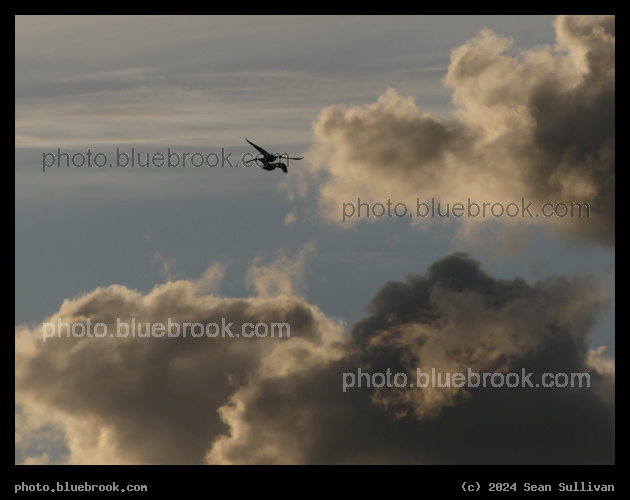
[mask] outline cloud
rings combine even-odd
[[[323,109],[313,124],[315,144],[306,155],[313,160],[313,172],[300,172],[296,181],[302,183],[310,176],[317,188],[320,206],[330,220],[341,222],[342,203],[360,200],[373,203],[402,202],[415,211],[417,198],[435,198],[445,203],[467,202],[468,197],[479,203],[520,203],[523,198],[539,207],[544,203],[589,203],[590,218],[501,218],[513,226],[518,222],[548,223],[572,237],[587,238],[614,248],[615,111],[615,16],[559,16],[555,22],[556,46],[538,46],[528,50],[512,49],[512,40],[485,29],[470,41],[454,49],[443,84],[452,90],[452,116],[436,116],[422,111],[411,96],[403,97],[390,87],[375,103],[362,107],[333,106]],[[464,226],[478,224],[480,219],[464,218]]]
[[[591,367],[602,377],[601,382],[602,389],[605,396],[609,401],[614,403],[615,397],[615,360],[605,356],[607,350],[605,346],[600,346],[598,349],[588,351],[587,364]]]
[[[454,254],[433,264],[424,275],[412,276],[404,283],[388,282],[371,301],[368,316],[354,325],[344,358],[286,377],[258,378],[236,392],[219,412],[231,431],[218,439],[207,454],[208,463],[604,463],[614,462],[614,407],[605,396],[605,383],[592,368],[585,339],[597,308],[597,287],[587,281],[553,278],[530,285],[519,279],[508,281],[492,279],[467,255]],[[354,388],[341,392],[342,373],[356,373],[359,366],[369,373],[404,372],[415,384],[417,367],[455,372],[477,371],[521,373],[522,368],[534,373],[591,372],[591,388],[408,388]]]
[[[293,225],[297,219],[295,212],[289,212],[285,218],[284,225],[289,227]]]
[[[120,285],[97,289],[81,297],[65,300],[59,311],[46,321],[85,325],[103,323],[114,337],[68,338],[64,329],[61,337],[51,337],[42,343],[42,325],[35,328],[19,327],[16,333],[16,402],[22,413],[16,427],[23,436],[51,424],[63,430],[69,454],[67,461],[74,464],[97,463],[107,464],[136,463],[200,463],[213,438],[228,430],[216,411],[236,389],[255,373],[281,374],[292,370],[291,354],[298,361],[308,353],[311,359],[331,350],[341,336],[342,328],[315,307],[292,295],[277,295],[273,299],[257,298],[228,299],[212,295],[199,295],[198,281],[178,280],[158,286],[145,295]],[[143,325],[170,322],[184,328],[184,323],[221,324],[224,317],[233,334],[239,333],[244,323],[289,323],[291,338],[265,338],[195,337],[188,336],[153,338],[117,337],[118,323]]]
[[[162,272],[168,281],[171,281],[173,278],[173,272],[175,265],[175,259],[165,257],[161,251],[156,251],[152,254],[151,254],[149,259],[152,264]]]
[[[305,286],[303,280],[304,274],[306,270],[306,259],[311,255],[315,253],[315,247],[313,243],[309,243],[304,246],[295,259],[292,259],[281,251],[276,259],[270,265],[261,265],[262,257],[256,257],[249,266],[246,277],[246,284],[255,291],[258,296],[265,297],[272,297],[279,294],[295,294],[303,296],[305,293]]]
[[[216,262],[205,270],[201,278],[197,282],[197,292],[201,294],[211,292],[218,292],[221,282],[225,275],[228,265]]]
[[[549,278],[530,285],[521,279],[501,280],[490,277],[469,255],[453,254],[435,262],[424,274],[412,275],[404,282],[387,282],[368,305],[366,316],[347,330],[342,321],[330,318],[291,291],[263,286],[277,274],[274,263],[253,279],[261,297],[227,298],[216,295],[200,295],[198,281],[170,281],[144,294],[119,285],[97,289],[81,297],[66,300],[48,322],[103,323],[115,333],[118,318],[125,323],[188,323],[233,322],[232,332],[240,332],[243,323],[289,322],[291,338],[125,337],[82,338],[52,337],[42,343],[42,326],[16,328],[16,446],[21,447],[46,427],[63,433],[64,449],[57,455],[46,445],[21,454],[25,462],[60,461],[75,463],[498,463],[611,463],[614,456],[614,364],[587,348],[588,333],[607,298],[596,281],[586,278]],[[404,372],[415,383],[416,367],[454,372],[534,372],[533,381],[544,372],[589,372],[592,387],[572,388],[357,388],[341,391],[344,373]]]

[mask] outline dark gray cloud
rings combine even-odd
[[[436,262],[424,275],[412,276],[405,283],[389,282],[376,294],[369,307],[370,314],[351,328],[351,339],[343,358],[294,376],[260,381],[234,394],[222,413],[234,434],[220,438],[208,454],[209,463],[610,463],[614,461],[614,404],[604,395],[614,380],[614,368],[598,357],[608,367],[596,369],[586,346],[586,336],[597,309],[596,301],[584,296],[590,285],[579,280],[551,279],[530,285],[520,280],[497,280],[484,273],[476,262],[459,253]],[[591,388],[403,388],[351,388],[341,391],[342,373],[357,373],[358,366],[371,373],[404,372],[415,384],[415,367],[465,373],[467,366],[478,372],[515,372],[552,373],[591,372]]]

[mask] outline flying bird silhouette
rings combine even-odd
[[[256,157],[254,161],[262,163],[261,168],[268,171],[272,171],[276,168],[280,168],[282,170],[286,173],[288,173],[287,167],[284,163],[280,162],[273,163],[275,159],[285,158],[289,160],[300,160],[305,157],[287,157],[283,155],[275,154],[271,154],[262,148],[258,146],[250,141],[245,137],[245,140],[256,149],[258,150],[261,155],[263,155],[263,159]]]

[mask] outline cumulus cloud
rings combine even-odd
[[[453,50],[443,84],[452,90],[452,116],[436,116],[423,112],[412,97],[401,96],[391,87],[375,103],[362,107],[333,106],[322,110],[313,125],[316,142],[307,156],[313,159],[313,171],[298,173],[296,181],[301,187],[309,176],[315,177],[320,206],[329,219],[340,222],[344,202],[402,202],[415,211],[417,198],[434,198],[445,203],[467,202],[468,197],[479,203],[521,203],[523,198],[533,203],[532,213],[540,213],[541,203],[589,203],[590,218],[503,218],[513,226],[518,221],[553,224],[566,234],[594,240],[614,247],[615,111],[615,16],[559,16],[555,22],[556,42],[555,47],[541,46],[526,50],[513,50],[512,40],[485,29],[467,43]],[[464,218],[465,226],[477,224],[481,219]]]
[[[318,308],[293,295],[280,295],[271,299],[257,298],[228,299],[212,295],[199,295],[198,282],[181,280],[158,286],[145,295],[118,285],[97,289],[85,296],[65,301],[59,311],[46,321],[87,325],[88,317],[93,325],[101,322],[114,337],[67,337],[64,329],[61,336],[42,341],[42,326],[32,329],[21,326],[16,333],[16,402],[22,412],[17,428],[28,430],[54,424],[63,430],[69,452],[68,463],[200,463],[213,438],[228,429],[216,411],[236,389],[255,373],[288,373],[292,368],[291,352],[297,361],[309,354],[311,358],[330,349],[341,335],[342,327],[321,313]],[[240,333],[244,323],[289,323],[291,338],[255,338],[191,337],[189,326],[188,336],[149,338],[117,336],[118,323],[141,325],[161,323],[167,327],[169,321],[183,328],[184,323],[221,324],[233,323],[230,329],[233,334]]]
[[[368,305],[367,316],[346,330],[342,321],[327,317],[318,308],[292,293],[234,299],[200,294],[198,281],[170,281],[144,294],[116,284],[64,302],[48,322],[107,324],[109,332],[116,332],[117,318],[126,323],[188,323],[233,322],[232,332],[240,332],[242,323],[289,322],[291,338],[125,337],[51,337],[42,343],[42,326],[16,328],[16,444],[25,447],[34,436],[48,432],[65,446],[60,458],[45,446],[22,453],[26,464],[50,460],[71,463],[492,463],[603,463],[614,462],[614,364],[587,349],[588,334],[600,307],[608,299],[591,279],[549,278],[530,285],[522,280],[498,280],[485,273],[478,263],[465,254],[453,254],[434,263],[425,273],[385,284]],[[579,388],[421,388],[355,387],[342,391],[343,373],[400,371],[415,383],[416,367],[455,372],[509,372],[532,371],[535,378],[544,372],[589,372],[592,386]]]
[[[501,281],[488,276],[467,255],[455,254],[436,262],[424,275],[412,276],[404,283],[388,282],[371,301],[368,316],[354,325],[342,359],[285,377],[256,379],[237,391],[220,411],[231,432],[218,439],[207,454],[207,463],[602,463],[614,461],[613,405],[605,396],[607,383],[593,370],[585,340],[598,306],[606,299],[589,280],[550,279],[530,285],[521,280]],[[521,373],[522,368],[534,373],[587,372],[591,374],[591,388],[388,388],[356,388],[341,391],[342,373],[357,373],[357,366],[370,373],[402,372],[416,383],[416,367],[453,372],[477,371]]]

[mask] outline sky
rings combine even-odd
[[[614,462],[615,298],[614,186],[615,16],[272,16],[261,30],[261,16],[16,16],[15,23],[15,327],[16,463],[23,464],[442,464],[473,463],[584,464]],[[417,387],[419,371],[516,374],[588,373],[590,387]],[[120,325],[211,324],[201,336],[119,336]],[[285,161],[288,173],[243,163],[257,153],[245,138],[272,153],[304,158]],[[290,324],[290,337],[244,336],[243,325]],[[378,386],[379,374],[403,374],[410,384]],[[99,323],[115,334],[80,336],[73,333]],[[568,214],[574,204],[588,204],[589,217]],[[449,216],[419,216],[438,204]],[[170,154],[180,163],[176,168],[159,163]],[[223,335],[227,323],[242,337]],[[468,214],[485,205],[486,217]],[[80,325],[69,335],[61,324]],[[135,165],[118,166],[131,156]]]

